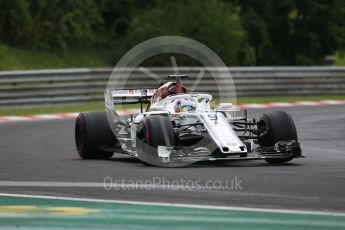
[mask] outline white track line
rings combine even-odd
[[[312,215],[335,216],[345,217],[345,213],[341,212],[312,211],[302,210],[275,209],[263,208],[238,207],[232,206],[225,206],[205,205],[187,204],[183,204],[160,202],[149,202],[137,201],[115,200],[100,199],[82,198],[54,196],[32,195],[22,194],[0,193],[0,196],[6,197],[29,198],[50,199],[55,200],[78,201],[92,202],[105,203],[122,204],[141,205],[157,206],[172,207],[186,208],[207,209],[219,210],[236,211],[249,211],[254,212],[277,213],[289,214]]]
[[[105,177],[103,182],[80,182],[42,181],[0,181],[0,187],[19,187],[23,188],[28,187],[36,187],[59,188],[101,188],[107,191],[112,190],[116,191],[121,190],[129,191],[144,190],[150,191],[154,190],[179,191],[213,191],[230,193],[237,196],[254,197],[252,196],[261,197],[274,197],[279,198],[304,199],[318,199],[317,197],[305,196],[298,196],[278,194],[268,193],[260,193],[246,192],[242,191],[242,187],[236,186],[236,177],[231,180],[232,181],[227,181],[220,185],[216,186],[211,184],[203,183],[188,184],[158,183],[146,183],[140,180],[136,181],[134,180],[131,182],[122,182],[122,180],[114,181],[110,178]]]
[[[105,181],[101,183],[99,182],[58,182],[36,181],[0,181],[0,187],[60,187],[58,188],[66,187],[89,188],[103,188],[107,190],[115,189],[113,190],[122,189],[134,190],[141,189],[152,190],[156,189],[163,190],[171,190],[175,191],[180,190],[212,190],[211,186],[196,185],[192,186],[184,185],[162,184],[156,183],[149,184],[141,183],[130,183],[116,182],[108,181],[110,182]],[[233,190],[231,187],[227,188],[225,187],[221,187],[224,189]]]

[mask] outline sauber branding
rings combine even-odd
[[[112,96],[115,97],[136,97],[147,96],[151,96],[157,91],[154,89],[127,89],[123,90],[113,90],[112,92]]]

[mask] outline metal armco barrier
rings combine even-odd
[[[185,85],[188,87],[192,85],[202,68],[205,72],[196,90],[199,92],[206,92],[216,96],[220,90],[227,92],[227,84],[220,85],[216,85],[217,77],[214,72],[220,73],[224,72],[225,81],[234,82],[237,96],[276,96],[299,95],[345,95],[345,67],[319,66],[314,67],[229,67],[230,75],[225,75],[227,69],[210,68],[200,67],[179,67],[179,73],[189,75],[189,78],[184,80]],[[16,71],[4,71],[0,72],[0,106],[15,106],[28,105],[76,103],[82,102],[103,101],[103,94],[108,80],[112,72],[111,68],[97,68],[95,69],[70,69],[48,70]],[[144,72],[137,69],[131,73],[131,77],[127,81],[123,74],[117,75],[117,81],[125,84],[126,88],[156,87],[159,83],[146,75]],[[173,72],[173,68],[153,67],[148,69],[159,76],[163,79]],[[124,69],[119,71],[122,73],[129,70]]]

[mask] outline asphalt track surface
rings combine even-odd
[[[0,124],[0,181],[37,182],[48,182],[40,186],[29,184],[16,186],[0,185],[0,193],[30,194],[87,198],[161,202],[264,208],[345,212],[345,106],[339,105],[330,106],[281,108],[291,113],[295,121],[305,159],[295,159],[290,163],[282,165],[269,165],[263,161],[219,162],[199,163],[181,168],[164,168],[144,166],[135,159],[125,155],[115,154],[111,160],[82,160],[77,156],[74,144],[74,120],[70,119],[4,123]],[[118,180],[122,179],[127,182],[131,180],[138,181],[151,180],[158,177],[168,181],[178,180],[191,181],[199,180],[203,183],[210,180],[226,183],[236,178],[241,181],[241,188],[224,190],[210,189],[203,190],[197,189],[145,189],[141,188],[135,189],[124,188],[107,190],[100,186],[92,186],[102,184],[106,176]],[[270,109],[249,109],[249,117],[257,117]],[[76,186],[70,186],[65,182],[77,182]],[[77,186],[83,181],[91,186]],[[50,182],[62,182],[52,186]]]

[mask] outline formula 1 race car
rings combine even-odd
[[[289,113],[282,111],[275,111],[264,114],[258,119],[248,119],[246,111],[243,112],[243,116],[235,116],[240,111],[233,107],[231,103],[222,103],[217,107],[211,108],[212,97],[210,94],[189,92],[182,84],[181,79],[188,76],[176,74],[168,76],[177,80],[162,84],[156,89],[122,89],[106,90],[105,95],[107,112],[88,112],[80,113],[76,120],[75,131],[76,148],[81,158],[85,159],[96,158],[111,158],[114,152],[127,154],[137,157],[146,165],[171,166],[181,165],[198,161],[227,160],[246,160],[263,159],[270,163],[283,163],[302,156],[295,126]],[[141,103],[141,112],[124,116],[117,113],[113,108],[118,104],[132,104]],[[144,112],[143,104],[149,104]]]

